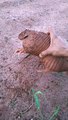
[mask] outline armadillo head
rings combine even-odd
[[[25,29],[27,30],[25,30],[18,35],[18,37],[21,41],[22,40],[26,39],[29,35],[31,31],[32,30]]]

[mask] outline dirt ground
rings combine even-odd
[[[24,59],[25,54],[24,56],[23,54],[19,55],[15,52],[16,49],[21,47],[22,45],[20,41],[18,39],[18,34],[22,31],[26,29],[26,28],[34,30],[42,31],[46,32],[48,27],[50,25],[54,27],[57,34],[66,39],[68,39],[68,31],[67,27],[68,23],[68,0],[40,0],[0,0],[0,120],[49,120],[50,116],[54,110],[55,106],[60,106],[60,111],[58,116],[58,120],[68,120],[68,75],[67,75],[63,73],[46,73],[48,74],[42,73],[38,73],[36,69],[40,69],[40,62],[38,57],[34,56],[29,56],[28,58]],[[42,119],[40,115],[40,114],[35,105],[35,101],[33,100],[33,96],[31,92],[32,87],[36,91],[42,91],[45,97],[45,99],[41,94],[39,97],[41,106],[41,110],[43,117]]]

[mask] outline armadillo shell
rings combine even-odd
[[[48,55],[50,56],[45,57],[43,60],[45,68],[46,69],[48,70],[46,71],[52,71],[59,72],[64,70],[63,67],[64,61],[65,61],[63,57],[56,57],[52,56]]]
[[[42,32],[36,32],[38,33],[34,32],[32,38],[30,39],[26,39],[23,41],[23,45],[24,49],[26,52],[31,54],[36,55],[38,56],[40,53],[48,48],[50,44],[50,36],[48,32],[47,34]],[[56,57],[49,55],[48,56],[42,59],[43,64],[44,62],[45,69],[48,69],[48,71],[53,71],[57,72],[68,71],[68,58],[64,57]]]
[[[60,72],[64,71],[68,71],[68,59],[67,59],[64,57],[56,57],[52,56],[48,55],[50,56],[46,56],[43,60],[45,68],[46,69],[49,71]]]
[[[49,34],[48,34],[41,32],[36,32],[38,33],[34,33],[32,37],[32,39],[27,39],[23,40],[23,47],[26,52],[31,54],[36,55],[38,56],[41,52],[48,48],[50,44],[50,38]]]

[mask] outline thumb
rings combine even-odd
[[[48,49],[44,51],[39,54],[39,57],[42,58],[48,55],[51,55],[52,53],[52,49],[49,47]]]

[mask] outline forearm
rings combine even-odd
[[[61,55],[66,56],[68,57],[68,48],[66,49],[63,50],[65,51],[61,51]]]
[[[57,51],[54,51],[52,54],[52,55],[57,56],[61,56],[68,57],[68,48],[65,49]]]

